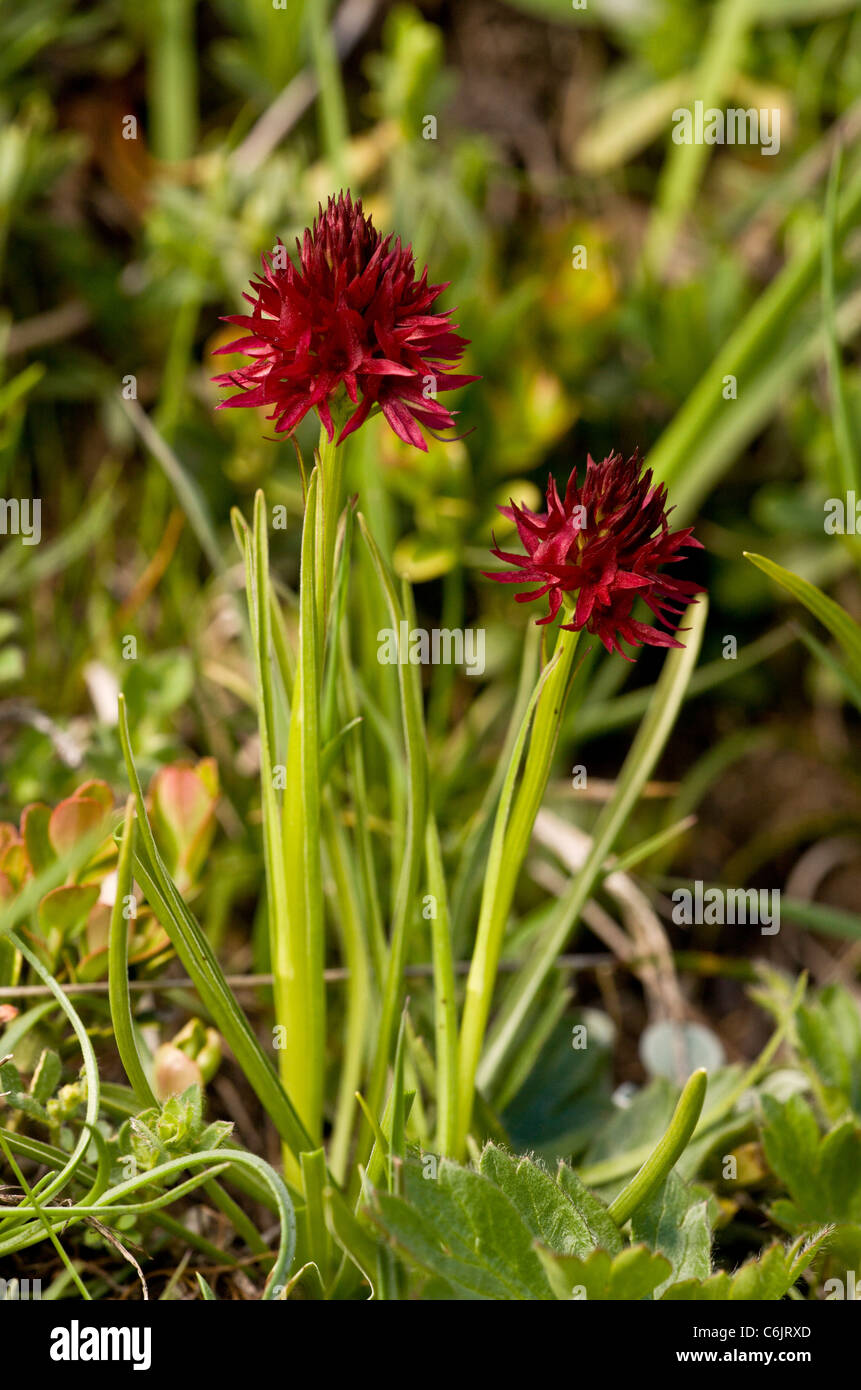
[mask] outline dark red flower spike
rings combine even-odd
[[[329,201],[297,247],[298,265],[279,247],[280,254],[263,258],[263,272],[245,296],[252,308],[251,314],[230,316],[225,320],[247,330],[249,334],[217,350],[221,354],[242,353],[252,360],[246,366],[214,378],[219,385],[238,387],[238,394],[220,402],[220,407],[270,406],[277,433],[290,434],[310,409],[315,409],[330,439],[340,443],[378,409],[382,412],[397,437],[426,451],[422,427],[434,432],[453,429],[454,417],[436,398],[439,392],[456,389],[480,378],[450,373],[449,368],[458,362],[468,341],[455,333],[450,314],[431,307],[447,285],[428,285],[426,268],[419,280],[411,247],[381,236],[349,192]]]
[[[571,474],[562,500],[551,477],[546,492],[547,511],[540,514],[514,504],[499,511],[515,522],[525,556],[492,548],[495,557],[517,568],[486,575],[500,582],[540,586],[516,596],[518,603],[548,597],[549,612],[538,624],[553,622],[566,596],[574,610],[572,620],[562,625],[566,630],[586,630],[600,637],[606,649],[630,660],[619,644],[622,640],[632,646],[681,647],[675,635],[680,614],[703,587],[693,581],[681,580],[660,572],[663,566],[679,562],[686,548],[701,547],[690,528],[674,532],[669,529],[666,487],[653,485],[651,470],[642,471],[642,462],[636,454],[626,461],[614,453],[597,465],[589,456],[583,486],[578,488],[576,468]],[[666,631],[634,619],[631,615],[636,598],[641,596]]]

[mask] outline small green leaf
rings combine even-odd
[[[486,1176],[448,1161],[441,1163],[437,1180],[425,1179],[420,1165],[410,1160],[403,1168],[403,1199],[376,1191],[369,1214],[382,1227],[403,1257],[430,1275],[436,1276],[450,1286],[454,1298],[501,1300],[551,1300],[552,1293],[533,1245],[533,1233],[509,1197]]]
[[[575,1205],[583,1218],[590,1232],[593,1244],[602,1247],[612,1254],[618,1254],[623,1246],[622,1238],[617,1227],[602,1202],[588,1189],[574,1170],[560,1161],[558,1176],[558,1181]]]
[[[25,808],[21,817],[21,829],[29,860],[34,872],[38,874],[48,867],[57,858],[49,836],[49,825],[52,813],[50,807],[43,803],[34,803]]]
[[[585,1260],[575,1256],[557,1254],[538,1246],[537,1252],[556,1296],[560,1300],[583,1298],[589,1301],[629,1301],[647,1298],[671,1275],[671,1265],[663,1255],[651,1253],[644,1244],[626,1248],[613,1258],[604,1250],[596,1250]]]
[[[516,1159],[493,1144],[487,1144],[481,1156],[479,1171],[494,1182],[510,1199],[534,1237],[553,1250],[565,1254],[588,1255],[595,1244],[585,1220],[564,1188],[539,1166],[526,1157]]]
[[[759,1257],[744,1264],[733,1275],[723,1270],[703,1280],[689,1279],[673,1283],[663,1294],[663,1301],[776,1301],[784,1299],[817,1254],[830,1233],[828,1229],[822,1229],[806,1242],[799,1240],[789,1250],[778,1244],[771,1245]]]
[[[704,1280],[711,1274],[711,1236],[707,1201],[700,1198],[672,1171],[660,1188],[633,1214],[631,1226],[633,1240],[645,1242],[650,1248],[665,1254],[672,1264],[672,1281],[693,1278]]]
[[[785,1185],[791,1200],[776,1203],[772,1214],[791,1230],[837,1222],[861,1223],[861,1127],[852,1119],[845,1119],[822,1138],[814,1113],[802,1096],[795,1093],[783,1104],[765,1094],[762,1099],[766,1122],[763,1131],[763,1145],[768,1164]]]
[[[61,1080],[62,1068],[58,1054],[52,1050],[46,1048],[42,1053],[31,1081],[30,1094],[37,1101],[44,1102],[53,1096]]]
[[[39,905],[38,916],[40,931],[44,937],[55,931],[61,940],[68,940],[83,928],[90,910],[98,899],[100,890],[98,884],[84,886],[74,885],[60,887],[53,890],[44,897]]]
[[[22,1083],[20,1074],[14,1063],[10,1061],[0,1062],[0,1094],[16,1094],[22,1091]]]

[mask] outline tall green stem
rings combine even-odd
[[[309,486],[303,535],[300,583],[299,656],[295,676],[289,730],[282,823],[286,892],[286,928],[273,943],[273,971],[278,985],[281,1010],[278,1021],[286,1031],[280,1055],[282,1080],[317,1147],[321,1144],[325,1049],[325,935],[320,848],[319,702],[319,620],[317,606],[316,559],[323,521],[319,469],[315,469]]]
[[[359,894],[352,859],[330,798],[324,798],[324,831],[329,868],[334,882],[343,957],[350,975],[346,984],[346,1015],[339,1081],[330,1149],[330,1169],[338,1182],[346,1180],[353,1124],[357,1108],[356,1092],[361,1084],[365,1055],[368,1023],[372,1002],[369,951],[359,909]]]
[[[440,1154],[446,1156],[452,1153],[456,1137],[458,1106],[457,1096],[458,1070],[457,1014],[451,928],[443,863],[438,832],[433,813],[429,811],[425,834],[425,848],[428,890],[434,899],[431,928],[434,975],[434,1007],[437,1092],[437,1142]]]
[[[334,587],[334,563],[338,523],[341,510],[344,472],[344,451],[347,446],[329,442],[325,429],[321,426],[318,454],[320,465],[318,504],[319,508],[321,553],[317,560],[318,611],[321,639],[325,636],[327,619]]]
[[[505,927],[520,872],[550,772],[579,634],[559,629],[553,662],[544,672],[526,714],[512,757],[496,816],[476,938],[468,979],[460,1036],[458,1118],[455,1142],[455,1156],[463,1155],[472,1117],[476,1074],[488,1021]],[[516,776],[533,708],[534,720],[524,775],[508,820]]]

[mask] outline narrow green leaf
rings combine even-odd
[[[693,1073],[686,1083],[669,1126],[661,1140],[639,1171],[609,1207],[609,1215],[619,1227],[640,1207],[669,1174],[692,1136],[700,1116],[707,1088],[707,1075],[704,1068]]]
[[[839,644],[846,657],[853,680],[861,682],[861,628],[840,605],[823,593],[813,584],[773,561],[755,553],[744,552],[745,557],[799,601],[825,626]]]
[[[835,256],[838,196],[842,159],[842,147],[838,144],[833,159],[827,189],[822,252],[822,299],[834,434],[837,448],[839,482],[843,491],[861,491],[861,468],[846,394],[837,325],[834,260]]]
[[[128,985],[128,919],[126,915],[126,905],[132,894],[132,873],[135,829],[134,800],[130,797],[127,803],[119,854],[115,895],[110,921],[108,959],[109,969],[109,1000],[113,1030],[121,1062],[141,1108],[148,1108],[158,1104],[150,1085],[139,1054]]]
[[[158,852],[149,822],[142,788],[133,759],[124,699],[119,697],[119,731],[130,784],[135,800],[143,848],[135,854],[135,873],[149,902],[169,936],[188,974],[194,981],[201,998],[280,1135],[295,1155],[314,1147],[311,1139],[279,1080],[275,1071],[225,980],[212,948],[170,878]]]
[[[417,917],[418,889],[424,852],[427,799],[427,751],[418,667],[399,661],[398,670],[403,736],[407,762],[408,789],[405,850],[398,880],[377,1047],[368,1099],[372,1110],[378,1110],[381,1102],[401,996],[403,976],[410,931]],[[406,614],[398,597],[393,578],[363,517],[360,513],[357,519],[385,598],[394,629],[398,633]],[[403,595],[407,607],[406,620],[412,628],[414,619],[408,587],[404,584]]]

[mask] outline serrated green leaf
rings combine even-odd
[[[651,1253],[644,1244],[626,1248],[613,1258],[604,1250],[596,1250],[585,1260],[576,1256],[560,1255],[539,1246],[538,1253],[557,1299],[585,1298],[590,1301],[631,1301],[646,1298],[671,1275],[670,1262],[663,1255]]]
[[[602,1247],[612,1254],[617,1254],[623,1247],[622,1237],[604,1205],[588,1189],[574,1170],[567,1165],[560,1162],[557,1180],[576,1206],[588,1228],[594,1245]]]
[[[403,1198],[376,1191],[368,1214],[382,1227],[402,1256],[429,1274],[445,1280],[456,1297],[471,1299],[549,1301],[553,1295],[533,1246],[533,1234],[507,1195],[489,1177],[447,1161],[441,1163],[437,1180],[423,1178],[421,1166],[410,1160],[403,1167]]]
[[[672,1282],[693,1278],[703,1281],[711,1275],[711,1235],[707,1203],[688,1187],[675,1172],[671,1172],[658,1190],[634,1212],[631,1224],[633,1240],[645,1242],[651,1249],[667,1255],[672,1267]],[[655,1295],[659,1297],[663,1289],[659,1288]]]
[[[847,1106],[861,1115],[861,1016],[851,995],[844,988],[835,985],[824,988],[797,1012],[797,1028],[799,1044],[826,1087],[836,1092],[834,1118]]]
[[[456,1234],[458,1210],[448,1195],[439,1191],[435,1183],[421,1211],[406,1201],[381,1192],[375,1194],[374,1205],[368,1213],[383,1229],[402,1257],[426,1272],[443,1280],[458,1298],[503,1301],[523,1296],[512,1292],[511,1286],[498,1278],[461,1235]]]
[[[774,1244],[758,1259],[745,1264],[733,1277],[730,1294],[731,1301],[748,1300],[767,1301],[778,1300],[784,1297],[794,1282],[790,1260],[782,1246]]]
[[[695,1280],[688,1280],[668,1286],[661,1296],[661,1301],[726,1301],[730,1299],[731,1277],[726,1271],[721,1271],[701,1283]]]
[[[789,1250],[778,1244],[772,1245],[759,1258],[747,1262],[733,1274],[721,1271],[704,1280],[689,1279],[674,1283],[663,1293],[662,1301],[777,1301],[783,1299],[815,1257],[830,1234],[829,1230],[821,1230],[808,1242],[797,1241]]]
[[[481,1252],[498,1275],[524,1290],[520,1297],[539,1299],[549,1296],[541,1265],[532,1247],[533,1235],[523,1217],[509,1197],[491,1181],[470,1169],[446,1162],[440,1166],[439,1184],[442,1189],[448,1191],[461,1210],[471,1233],[473,1246],[477,1253]]]
[[[822,1138],[813,1110],[800,1094],[795,1094],[782,1104],[769,1095],[762,1096],[766,1123],[763,1130],[763,1147],[770,1166],[784,1184],[792,1201],[776,1203],[772,1210],[775,1217],[791,1229],[807,1226],[821,1226],[834,1222],[861,1223],[861,1127],[852,1119],[845,1119]]]
[[[552,1179],[546,1171],[527,1157],[515,1158],[493,1144],[487,1144],[481,1156],[479,1171],[508,1196],[534,1237],[553,1250],[563,1253],[587,1256],[595,1244],[585,1220],[563,1187]]]

